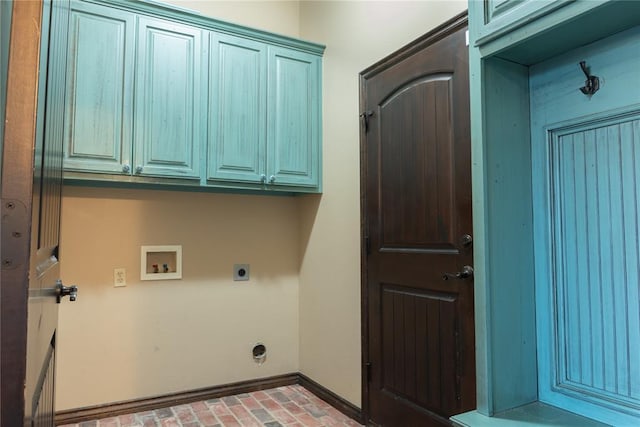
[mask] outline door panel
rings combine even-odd
[[[210,134],[208,178],[259,183],[265,171],[266,145],[266,44],[228,35],[211,33],[210,100]]]
[[[458,385],[455,362],[457,347],[455,341],[442,339],[443,336],[454,335],[457,327],[456,312],[460,311],[457,305],[457,295],[453,293],[435,292],[424,290],[409,290],[401,286],[385,284],[381,286],[382,349],[385,354],[382,381],[383,390],[395,395],[402,396],[413,404],[436,411],[444,407],[450,410],[455,409],[456,389],[441,392],[439,384],[454,388]]]
[[[426,76],[398,89],[379,108],[381,140],[380,167],[380,200],[381,250],[403,250],[409,249],[426,251],[455,250],[456,219],[452,216],[454,209],[454,194],[447,187],[453,181],[453,144],[451,128],[451,94],[452,74],[435,74]],[[414,111],[427,111],[422,117],[415,116]],[[433,141],[425,145],[420,141]],[[453,218],[453,222],[440,219]],[[406,203],[407,198],[412,204]]]
[[[69,1],[14,2],[6,110],[6,125],[3,146],[2,183],[2,236],[1,343],[1,423],[8,426],[52,425],[54,412],[55,333],[57,326],[57,286],[59,275],[59,220],[61,201],[64,85]],[[50,112],[45,121],[45,107]]]
[[[202,100],[206,99],[201,66],[203,55],[201,49],[202,31],[196,28],[156,19],[146,18],[139,18],[136,84],[136,140],[134,156],[134,173],[141,175],[176,177],[198,179],[200,174],[202,138],[201,119],[206,116]]]
[[[448,417],[475,408],[475,374],[472,276],[457,280],[454,274],[473,264],[470,237],[472,233],[470,171],[468,63],[465,41],[466,17],[457,18],[407,49],[413,53],[407,56],[404,51],[381,62],[382,66],[364,72],[362,80],[363,222],[366,246],[363,271],[366,343],[364,351],[371,370],[364,392],[368,421],[383,426],[430,426],[449,425]]]
[[[65,169],[72,170],[117,173],[123,173],[123,166],[131,163],[131,133],[134,45],[135,18],[133,14],[93,4],[76,2],[71,17],[67,92],[65,123]]]
[[[558,339],[558,387],[601,398],[618,405],[640,407],[640,377],[637,363],[632,362],[633,355],[640,355],[640,308],[638,296],[638,250],[635,232],[639,219],[637,203],[640,198],[640,189],[634,160],[640,152],[640,118],[619,123],[600,123],[597,129],[575,129],[566,134],[552,134],[552,150],[553,192],[552,211],[555,227],[551,244],[555,247],[556,270],[555,274]]]

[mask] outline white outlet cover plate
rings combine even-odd
[[[124,268],[115,268],[114,271],[114,287],[125,287],[126,285],[126,269]]]

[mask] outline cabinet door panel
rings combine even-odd
[[[268,143],[267,173],[269,181],[276,185],[286,185],[315,187],[319,185],[320,173],[320,113],[319,109],[320,87],[319,83],[320,69],[319,57],[295,51],[272,47],[269,52],[269,60]]]
[[[124,164],[130,162],[131,148],[131,136],[130,119],[132,112],[131,92],[133,80],[133,43],[134,15],[129,13],[100,6],[75,2],[71,14],[65,109],[64,140],[64,167],[68,170],[79,170],[93,172],[122,173]]]
[[[134,174],[188,178],[199,178],[200,171],[202,131],[200,127],[200,117],[207,110],[202,104],[203,95],[201,62],[201,30],[195,28],[155,19],[140,18],[139,22],[137,68],[136,109],[135,121],[136,125],[134,159]]]
[[[265,174],[266,118],[266,46],[262,43],[227,35],[212,33],[210,39],[210,111],[209,120],[210,128],[208,162],[208,180],[230,180],[244,182],[261,182],[261,175]]]

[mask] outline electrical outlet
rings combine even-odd
[[[114,270],[114,287],[125,287],[126,285],[126,272],[125,268],[117,268],[115,269]]]
[[[236,281],[248,281],[250,277],[250,268],[249,264],[234,264],[233,271],[233,280]]]

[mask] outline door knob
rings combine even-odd
[[[444,273],[441,280],[460,279],[464,279],[472,277],[474,272],[473,267],[469,266],[470,265],[465,265],[462,269],[461,271],[454,273]]]
[[[471,235],[467,234],[466,234],[462,236],[459,241],[461,246],[465,248],[467,248],[471,246],[473,242],[473,239]]]
[[[75,285],[67,287],[63,285],[61,280],[57,280],[56,285],[56,297],[57,303],[61,302],[62,297],[69,296],[70,301],[76,301],[77,297],[78,289]]]

